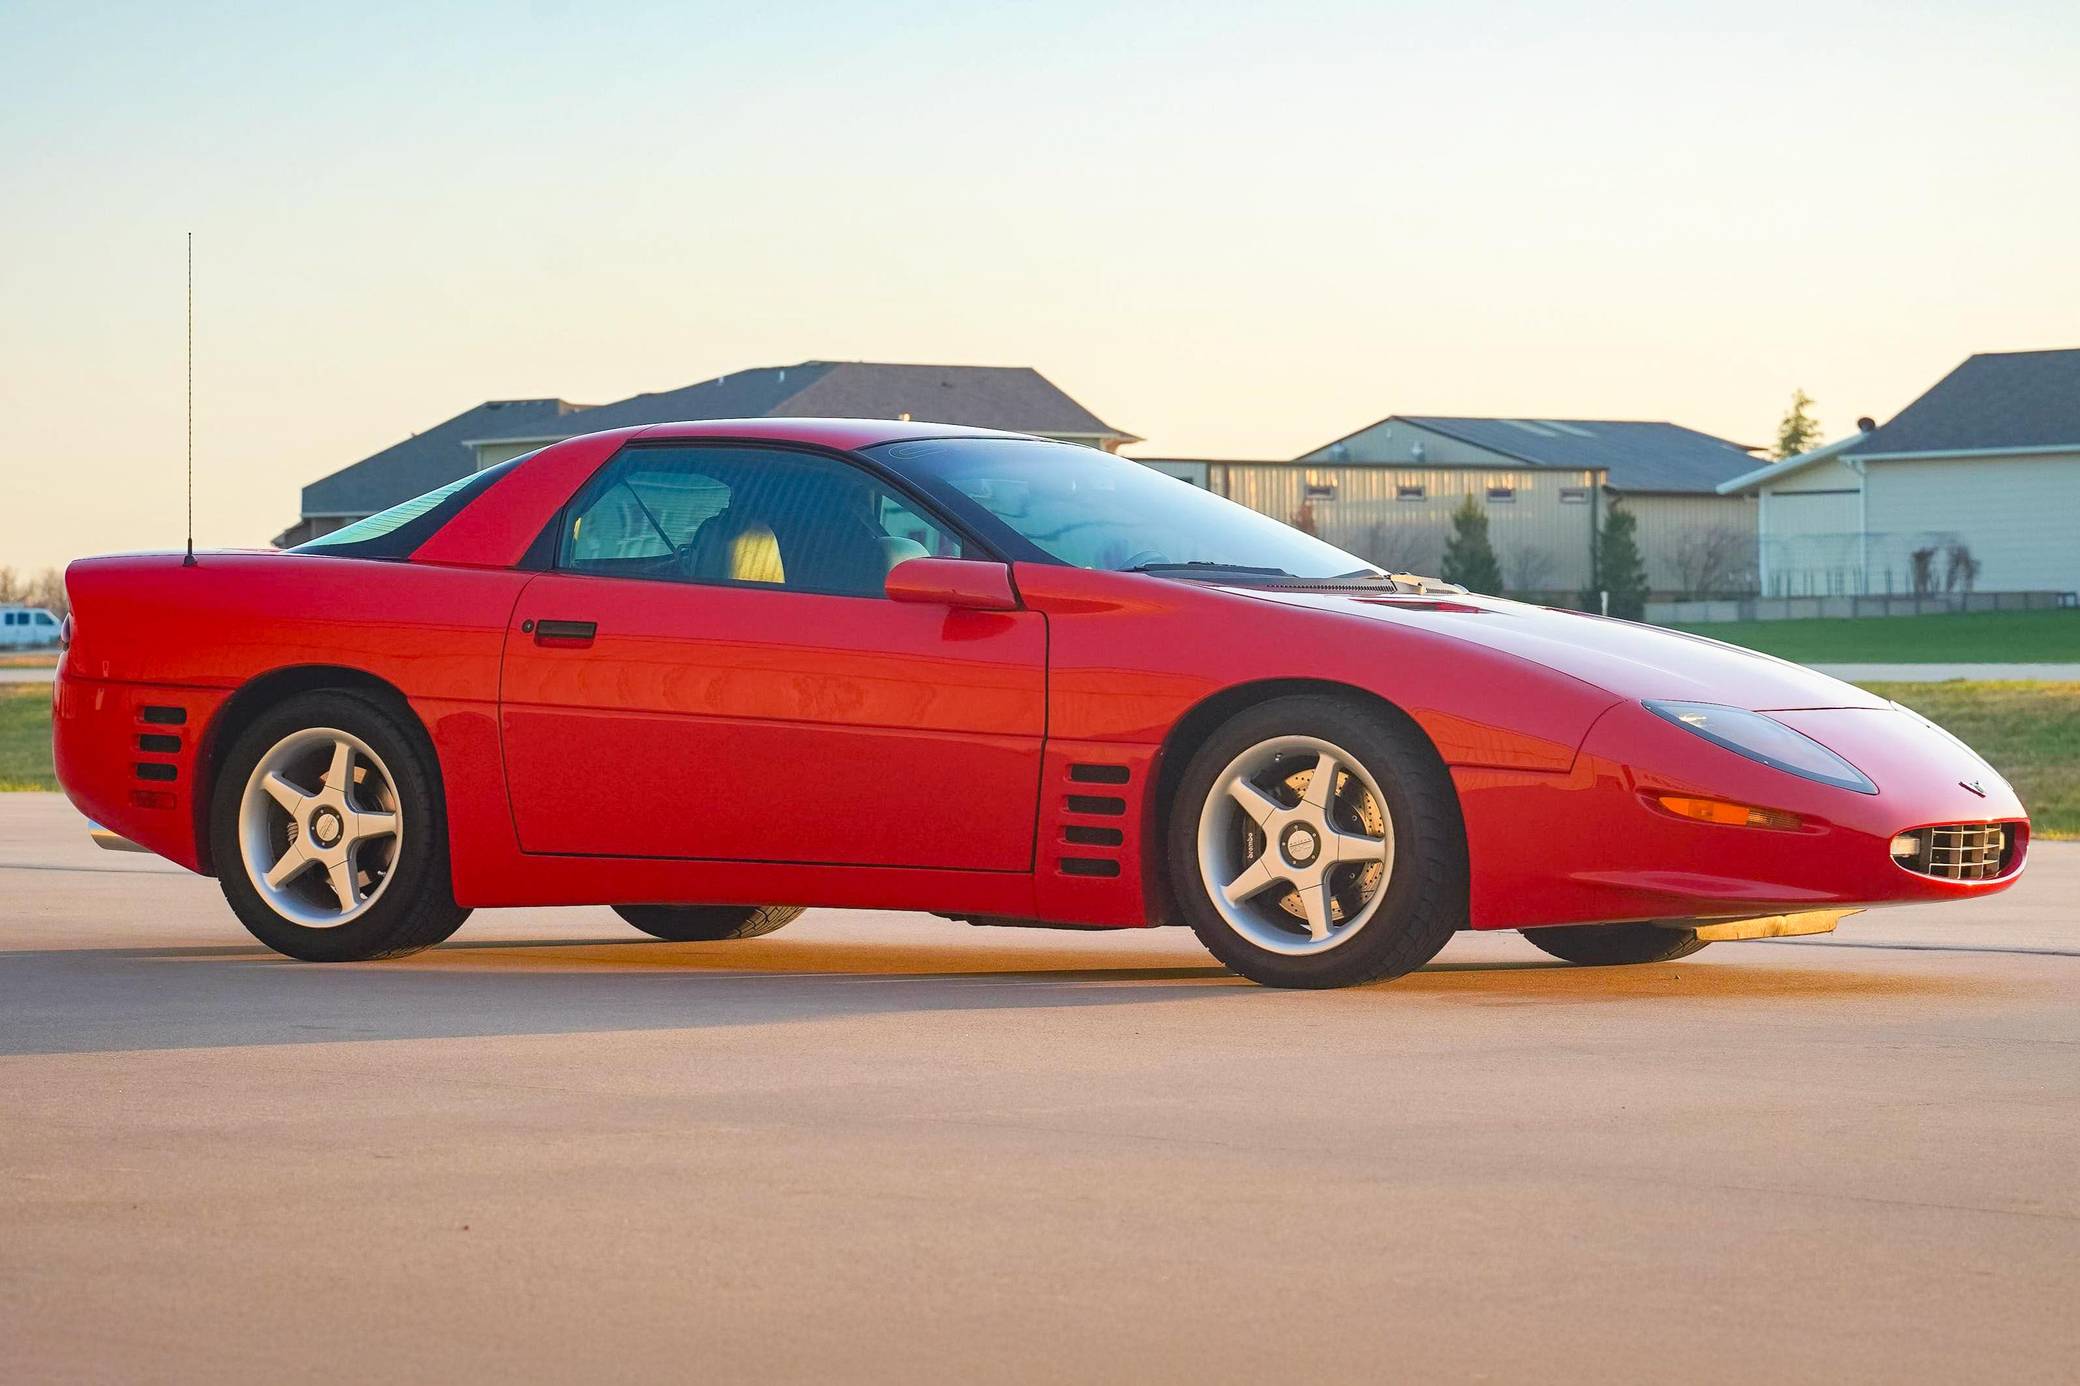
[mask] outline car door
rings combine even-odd
[[[500,711],[512,814],[525,852],[1015,871],[1030,870],[1045,709],[1045,619],[1032,611],[967,611],[889,600],[882,585],[887,568],[911,555],[962,556],[962,540],[879,479],[838,456],[776,447],[679,443],[625,448],[577,494],[561,521],[555,566],[524,588],[507,635]]]

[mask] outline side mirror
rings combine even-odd
[[[990,561],[924,557],[904,560],[888,571],[885,590],[890,599],[901,602],[942,605],[959,610],[1007,611],[1019,608],[1007,565]]]

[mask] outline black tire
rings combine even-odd
[[[1576,965],[1604,966],[1667,962],[1688,956],[1707,946],[1708,941],[1699,939],[1692,929],[1666,928],[1648,922],[1581,926],[1559,926],[1522,930],[1523,936],[1546,953]]]
[[[662,940],[677,942],[697,942],[747,939],[774,932],[803,913],[802,906],[712,906],[618,905],[611,907],[624,920],[640,930]]]
[[[296,695],[265,711],[236,738],[218,769],[211,804],[209,829],[212,859],[225,898],[241,922],[262,943],[287,956],[311,962],[363,961],[412,954],[449,938],[470,913],[453,899],[445,806],[423,731],[407,721],[411,714],[369,695],[329,690]],[[312,927],[290,920],[271,906],[250,881],[240,845],[239,812],[244,790],[261,758],[286,736],[315,727],[347,732],[370,746],[390,770],[404,824],[383,890],[359,917],[333,927]]]
[[[1425,736],[1397,715],[1355,699],[1305,693],[1277,698],[1234,716],[1213,733],[1188,761],[1169,807],[1167,851],[1170,880],[1187,922],[1210,952],[1230,969],[1262,985],[1319,990],[1358,985],[1407,974],[1431,960],[1467,920],[1467,870],[1463,827],[1451,779]],[[1377,912],[1343,942],[1323,952],[1297,956],[1266,949],[1238,932],[1212,902],[1198,862],[1198,821],[1205,801],[1228,764],[1255,745],[1281,736],[1310,736],[1335,744],[1360,761],[1381,790],[1394,835],[1394,861]]]

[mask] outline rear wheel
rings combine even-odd
[[[621,918],[642,931],[660,939],[677,942],[718,941],[752,938],[776,931],[803,913],[801,906],[705,906],[619,905],[612,907]]]
[[[1602,966],[1665,962],[1688,956],[1707,946],[1707,941],[1699,939],[1692,929],[1662,927],[1648,922],[1604,925],[1546,927],[1521,931],[1524,937],[1548,954],[1578,965]]]
[[[409,954],[446,939],[470,913],[453,901],[444,811],[428,752],[391,709],[357,694],[327,691],[297,695],[263,713],[234,741],[217,777],[209,821],[212,857],[226,901],[252,934],[277,952],[308,961],[356,961]]]
[[[1456,800],[1448,777],[1419,731],[1374,708],[1321,694],[1272,699],[1229,720],[1197,751],[1181,777],[1168,828],[1171,878],[1188,921],[1211,952],[1233,970],[1262,984],[1301,988],[1341,987],[1402,975],[1429,962],[1465,920],[1465,855]]]

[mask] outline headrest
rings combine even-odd
[[[744,524],[729,541],[728,558],[728,577],[737,581],[780,584],[786,581],[778,540],[773,530],[762,522],[751,521]]]
[[[923,545],[912,539],[890,536],[881,536],[878,541],[882,554],[884,574],[906,560],[930,556]]]

